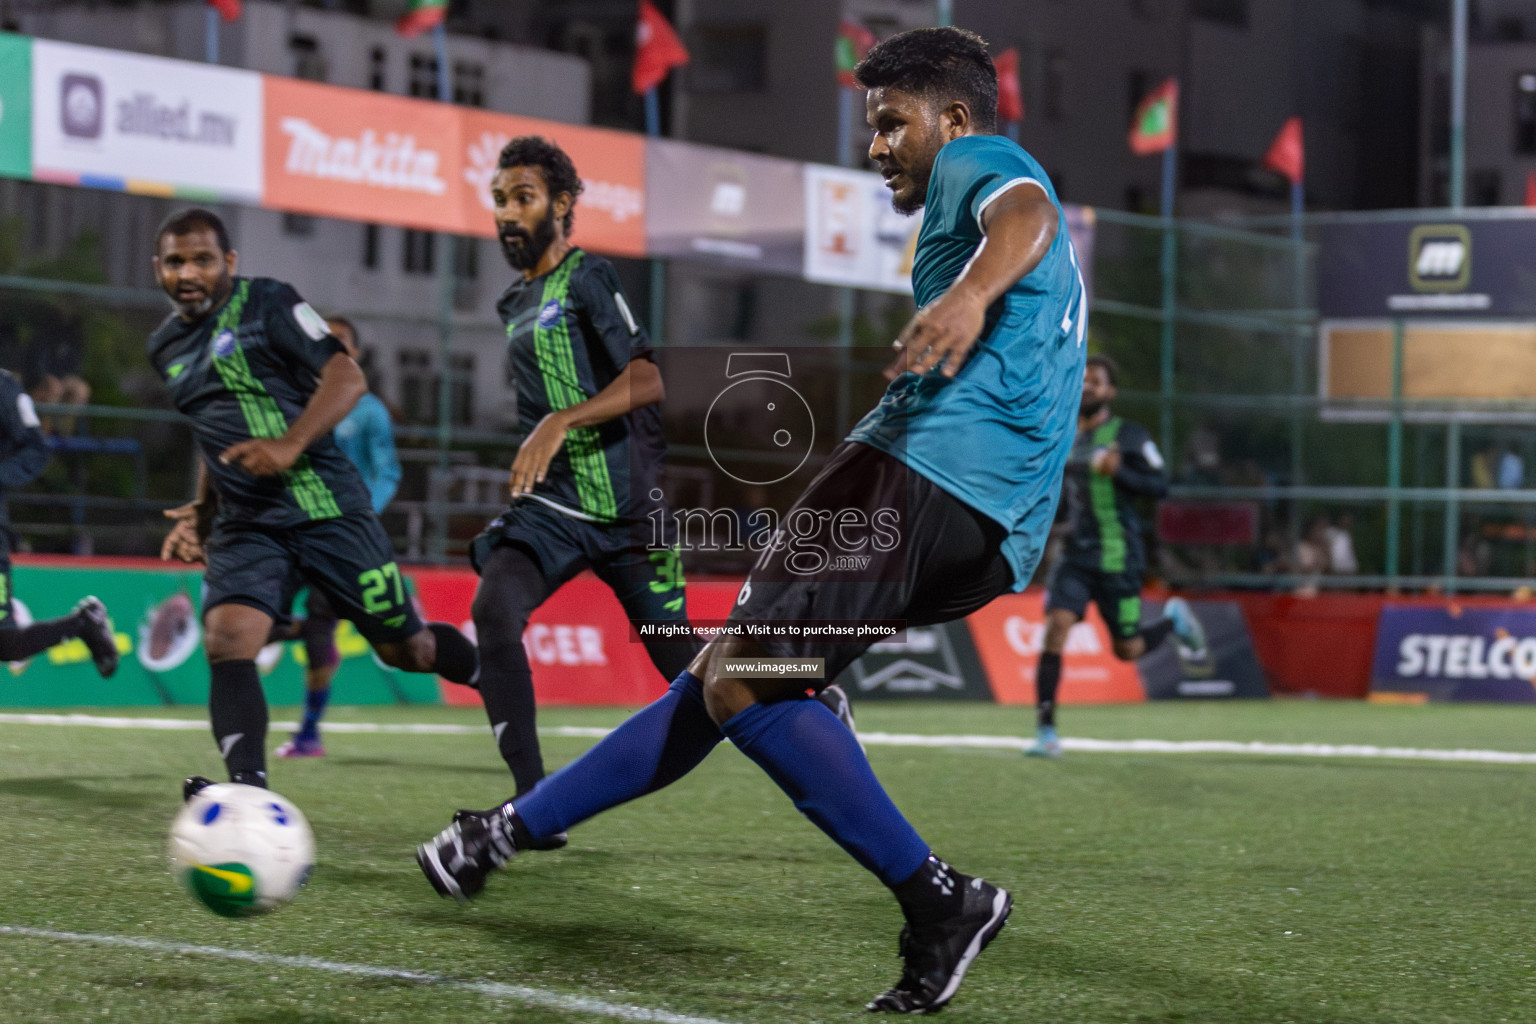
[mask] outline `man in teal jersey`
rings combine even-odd
[[[954,870],[937,857],[883,791],[856,739],[826,706],[805,696],[805,678],[755,678],[734,659],[821,658],[824,686],[875,639],[826,639],[833,624],[877,620],[922,625],[956,619],[1029,581],[1054,514],[1059,478],[1071,442],[1084,365],[1085,297],[1064,217],[1045,173],[1017,144],[995,136],[997,75],[981,38],[947,27],[902,32],[873,48],[854,73],[866,89],[872,158],[881,168],[898,211],[927,210],[912,275],[920,309],[898,336],[890,389],[812,480],[750,572],[730,619],[737,628],[709,644],[663,696],[527,794],[486,812],[464,815],[417,850],[418,863],[438,894],[468,901],[513,855],[608,808],[664,787],[696,767],[723,738],[760,766],[807,817],[892,891],[907,921],[898,946],[905,966],[897,983],[867,1004],[873,1012],[930,1013],[949,1003],[971,963],[1003,926],[1013,905],[1009,892]],[[803,632],[768,641],[752,639],[750,626],[795,622]],[[814,558],[834,543],[857,558]]]
[[[309,587],[304,619],[280,631],[283,639],[302,639],[305,650],[305,709],[299,730],[273,753],[280,758],[323,757],[325,753],[318,728],[329,700],[331,684],[341,663],[335,640],[339,617],[320,588]],[[403,473],[395,446],[392,417],[383,401],[370,391],[363,394],[352,410],[334,429],[335,442],[360,473],[369,492],[374,512],[381,515],[396,493]],[[360,359],[356,328],[349,319],[333,316],[327,321],[331,332],[354,362]]]
[[[236,277],[237,257],[223,223],[213,212],[195,208],[172,214],[156,233],[154,268],[174,310],[149,338],[148,354],[178,410],[189,418],[200,455],[198,493],[193,502],[165,513],[174,523],[161,557],[206,563],[202,600],[205,648],[211,671],[209,707],[212,730],[232,782],[266,786],[267,706],[254,659],[289,608],[295,575],[322,591],[338,613],[352,621],[387,664],[409,671],[434,671],[450,680],[469,683],[478,669],[475,647],[458,630],[444,623],[422,624],[405,591],[403,578],[360,475],[333,440],[332,431],[367,389],[362,373],[320,317],[289,285],[272,279]],[[183,784],[186,797],[210,783],[195,775]]]
[[[1059,757],[1062,749],[1055,730],[1056,697],[1061,673],[1061,659],[1070,629],[1082,620],[1090,601],[1096,603],[1110,632],[1115,656],[1133,662],[1174,634],[1184,649],[1193,655],[1204,648],[1203,632],[1184,599],[1175,598],[1165,603],[1165,617],[1144,627],[1141,623],[1141,586],[1145,561],[1137,503],[1143,498],[1161,498],[1168,492],[1162,457],[1146,428],[1114,415],[1109,405],[1117,394],[1118,369],[1107,355],[1088,357],[1082,388],[1077,433],[1065,470],[1068,530],[1064,551],[1052,570],[1046,607],[1046,625],[1036,677],[1038,726],[1036,742],[1023,752],[1032,757]]]

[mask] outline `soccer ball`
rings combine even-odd
[[[284,797],[259,787],[239,784],[213,784],[193,795],[182,807],[171,827],[170,854],[175,875],[196,899],[218,915],[238,918],[268,912],[291,900],[310,875],[314,861],[314,839],[304,815]]]

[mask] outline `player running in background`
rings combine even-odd
[[[305,682],[305,710],[299,731],[273,752],[280,758],[324,756],[318,725],[329,701],[331,684],[340,665],[340,655],[334,642],[339,617],[319,587],[311,587],[307,595],[304,620],[294,624],[285,639],[300,638],[304,642],[306,657]],[[392,418],[384,402],[370,391],[364,393],[350,413],[333,429],[336,443],[361,474],[369,492],[374,513],[381,514],[394,497],[403,474],[395,446]],[[356,327],[346,318],[333,317],[327,322],[331,333],[355,362],[360,358]]]
[[[919,311],[901,332],[889,391],[834,453],[784,520],[870,522],[877,511],[902,509],[895,547],[872,555],[867,571],[843,569],[799,576],[783,529],[755,565],[731,615],[734,623],[902,620],[915,626],[954,620],[1029,582],[1049,531],[1075,423],[1084,365],[1085,292],[1062,212],[1044,170],[1015,143],[995,135],[996,75],[983,41],[973,33],[947,28],[903,32],[874,47],[857,69],[874,135],[869,155],[881,167],[897,210],[911,214],[926,205],[912,279]],[[683,777],[725,737],[766,772],[811,820],[892,890],[907,921],[898,946],[905,965],[897,984],[868,1004],[871,1011],[934,1012],[950,1000],[972,961],[1004,924],[1013,903],[1007,892],[941,862],[884,792],[857,741],[829,709],[800,690],[807,680],[741,678],[725,663],[732,657],[820,657],[831,680],[870,644],[803,637],[759,642],[734,634],[712,641],[666,693],[525,796],[481,814],[464,815],[417,851],[418,862],[438,893],[467,901],[520,849]]]
[[[119,656],[110,619],[101,601],[93,596],[83,598],[69,615],[19,627],[14,614],[10,556],[14,542],[5,500],[6,492],[30,483],[42,473],[51,455],[32,401],[13,374],[0,369],[0,662],[22,661],[77,636],[84,642],[100,675],[110,677],[117,668]]]
[[[444,623],[421,624],[362,478],[331,434],[367,389],[362,373],[320,316],[287,284],[270,279],[236,277],[237,259],[222,221],[208,210],[188,209],[168,217],[156,235],[155,271],[175,310],[149,338],[148,353],[179,411],[189,417],[201,453],[197,498],[165,514],[175,521],[161,557],[206,562],[203,590],[204,643],[211,670],[209,709],[213,732],[232,782],[265,786],[268,710],[254,659],[292,602],[292,580],[299,576],[322,592],[339,615],[352,621],[386,664],[409,671],[434,672],[455,682],[470,683],[478,669],[475,646],[456,629]],[[190,795],[209,781],[193,776],[183,788]]]
[[[1141,589],[1145,559],[1137,504],[1140,499],[1165,497],[1168,488],[1162,457],[1146,428],[1114,415],[1110,406],[1117,393],[1118,369],[1109,356],[1093,355],[1086,362],[1077,432],[1062,482],[1067,499],[1068,537],[1049,578],[1045,632],[1036,674],[1037,702],[1037,738],[1024,752],[1027,756],[1057,758],[1063,752],[1055,728],[1056,699],[1061,675],[1062,655],[1070,629],[1082,620],[1090,600],[1097,605],[1111,635],[1115,657],[1132,662],[1158,646],[1172,633],[1191,656],[1205,649],[1203,631],[1184,599],[1172,598],[1164,606],[1165,617],[1144,627],[1141,623]]]

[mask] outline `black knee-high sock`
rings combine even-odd
[[[0,629],[0,661],[22,661],[80,634],[81,618],[76,613],[64,617],[34,623],[25,627]]]
[[[479,688],[500,753],[513,775],[518,797],[529,791],[545,776],[536,725],[536,708],[531,667],[519,631],[507,636],[486,634]]]
[[[1171,634],[1175,626],[1171,619],[1164,618],[1142,628],[1138,634],[1144,641],[1146,654],[1152,652]]]
[[[232,781],[251,781],[247,778],[237,778],[237,773],[249,773],[265,779],[265,743],[268,726],[268,709],[255,662],[251,660],[230,660],[212,664],[209,707],[212,730]]]
[[[426,626],[434,635],[436,642],[436,652],[433,670],[439,675],[452,682],[473,686],[480,667],[477,648],[462,632],[447,623],[433,622]]]
[[[1056,704],[1056,696],[1059,685],[1061,669],[1061,655],[1057,653],[1042,652],[1039,659],[1036,677],[1037,701],[1037,723],[1041,726],[1054,727],[1054,715]]]

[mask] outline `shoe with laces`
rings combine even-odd
[[[514,832],[517,821],[510,805],[506,805],[486,812],[459,812],[449,826],[432,839],[416,848],[416,861],[439,896],[450,897],[467,904],[482,890],[491,871],[504,867],[519,851]]]
[[[199,775],[195,775],[184,779],[182,786],[182,794],[184,803],[188,801],[199,792],[214,784],[213,780]]]
[[[1054,728],[1050,726],[1038,726],[1035,742],[1023,749],[1024,756],[1051,759],[1059,759],[1062,755],[1062,746]]]
[[[841,686],[837,684],[830,684],[816,693],[816,699],[829,708],[848,729],[857,736],[853,712],[849,698]]]
[[[296,735],[280,745],[274,752],[275,757],[286,759],[321,757],[326,753],[319,737],[307,738]]]
[[[550,851],[562,849],[568,844],[568,834],[564,830],[544,838],[536,838],[529,834],[519,833],[515,841],[518,851]],[[463,809],[456,811],[453,818],[455,823],[469,817],[484,816],[498,813],[500,808],[489,811],[478,811]]]
[[[979,879],[956,874],[964,887],[960,909],[951,918],[934,923],[915,927],[910,924],[903,929],[899,942],[899,952],[904,962],[903,973],[895,986],[874,998],[866,1007],[868,1011],[907,1014],[925,1014],[938,1012],[951,1000],[974,960],[1004,926],[1012,908],[1011,894]]]
[[[1198,660],[1207,656],[1207,642],[1204,629],[1187,601],[1180,597],[1172,597],[1165,603],[1163,613],[1172,622],[1174,636],[1181,655],[1188,660]]]
[[[79,636],[89,651],[96,670],[104,679],[114,675],[119,663],[119,656],[112,624],[105,607],[99,599],[89,595],[76,605],[73,613],[79,617],[81,627]]]

